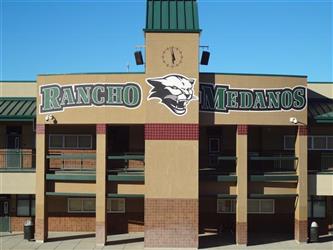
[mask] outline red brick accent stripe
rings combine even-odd
[[[106,134],[106,124],[96,124],[96,134]]]
[[[45,124],[36,124],[36,134],[45,134]]]
[[[248,125],[237,125],[237,134],[240,135],[247,135],[248,133]]]
[[[299,135],[302,136],[307,136],[308,134],[308,130],[307,126],[300,126],[298,127],[299,131]]]
[[[198,140],[199,138],[199,128],[198,124],[145,124],[145,140]]]
[[[248,232],[247,223],[245,222],[236,222],[236,243],[239,245],[247,245],[248,241]]]

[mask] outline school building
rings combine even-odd
[[[222,236],[231,232],[236,244],[249,244],[252,233],[268,232],[288,234],[298,242],[307,243],[310,222],[317,221],[321,234],[327,234],[333,226],[333,83],[309,82],[306,76],[284,75],[218,73],[203,73],[199,71],[199,63],[207,64],[207,52],[201,59],[200,32],[196,0],[147,0],[144,58],[136,52],[137,63],[145,63],[145,71],[141,73],[85,73],[38,75],[35,82],[0,81],[0,231],[22,231],[24,222],[31,218],[35,224],[35,240],[46,243],[49,232],[96,232],[96,245],[104,245],[108,234],[144,232],[145,248],[199,248],[200,234],[215,233]]]

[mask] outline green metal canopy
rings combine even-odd
[[[36,98],[22,97],[18,98],[12,97],[0,97],[0,121],[30,121],[36,118]]]
[[[198,9],[196,0],[147,0],[146,27],[144,31],[147,32],[182,32],[197,33],[201,31],[199,27]]]
[[[320,99],[315,99],[313,100],[309,99],[308,111],[308,115],[309,121],[312,121],[318,123],[333,123],[333,100],[329,99],[322,100]]]

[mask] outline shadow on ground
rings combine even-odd
[[[248,246],[251,246],[265,244],[280,242],[285,241],[292,240],[294,239],[294,235],[290,233],[291,234],[275,233],[249,233],[248,238]]]
[[[144,241],[144,237],[139,237],[137,238],[133,238],[127,239],[115,240],[109,241],[105,244],[108,245],[119,245],[124,244],[135,243],[142,242]]]
[[[232,233],[226,233],[222,234],[211,234],[203,235],[199,236],[199,248],[211,248],[215,247],[232,245],[236,244],[235,239],[235,235]]]
[[[90,233],[88,234],[71,235],[67,236],[57,236],[50,238],[48,238],[48,242],[65,241],[69,240],[82,239],[95,237],[95,234],[94,233]]]

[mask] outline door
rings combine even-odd
[[[20,136],[18,135],[8,135],[7,138],[7,147],[6,158],[7,168],[20,168],[21,166],[21,160],[20,141]]]
[[[21,145],[21,129],[20,127],[12,126],[14,127],[8,126],[7,129],[7,147],[6,158],[7,168],[20,168],[21,166],[21,153],[20,149]]]
[[[0,232],[9,232],[10,228],[9,223],[10,225],[9,210],[9,201],[7,200],[0,200]]]

